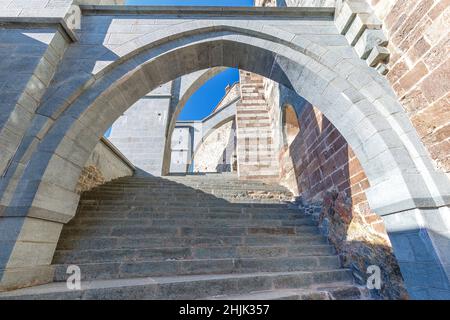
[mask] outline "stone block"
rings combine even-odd
[[[382,25],[380,21],[374,16],[370,14],[362,13],[364,14],[357,14],[350,27],[345,35],[347,39],[351,46],[354,46],[360,38],[363,33],[366,29],[381,29]]]
[[[8,261],[7,268],[19,268],[35,266],[50,265],[52,261],[53,255],[56,248],[57,242],[32,242],[16,241],[12,252]]]
[[[367,59],[367,62],[369,66],[374,67],[381,63],[386,62],[390,54],[390,53],[387,48],[386,48],[379,46],[375,46],[370,53]]]
[[[355,18],[357,14],[362,13],[370,13],[370,8],[368,4],[364,1],[358,0],[348,0],[343,2],[341,6],[335,16],[335,24],[338,30],[341,34],[345,35],[352,22]]]
[[[361,59],[366,59],[374,47],[379,46],[384,47],[388,45],[388,40],[382,29],[366,29],[361,36],[355,45],[355,50]]]
[[[54,270],[53,266],[47,265],[42,266],[24,267],[8,269],[4,270],[0,270],[0,274],[3,274],[0,282],[0,292],[38,285],[49,283],[53,280]]]
[[[40,181],[39,188],[35,195],[32,206],[29,210],[29,216],[58,222],[67,223],[75,214],[78,205],[79,197],[74,191],[70,191],[59,186],[44,181]]]
[[[44,84],[46,87],[49,86],[51,80],[55,72],[55,67],[51,64],[49,62],[44,56],[40,61],[35,70],[34,75],[40,79]]]
[[[389,69],[388,65],[384,63],[380,63],[376,68],[377,71],[382,75],[387,75],[390,69]]]

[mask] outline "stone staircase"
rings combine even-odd
[[[351,271],[340,268],[339,259],[334,250],[319,233],[315,222],[288,203],[293,196],[281,186],[253,181],[240,182],[233,174],[208,174],[210,175],[175,176],[163,178],[149,177],[134,177],[122,178],[83,194],[76,217],[64,227],[53,261],[55,269],[54,283],[0,294],[0,299],[339,299],[364,299],[364,291],[353,285]],[[66,272],[69,265],[77,265],[81,270],[81,290],[67,290],[66,281],[69,276]]]
[[[264,94],[264,78],[256,74],[240,71],[240,79],[241,99],[236,105],[237,148],[240,177],[247,180],[253,180],[278,181],[279,169],[279,163],[275,145],[274,133],[268,104],[265,99]]]

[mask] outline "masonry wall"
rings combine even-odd
[[[134,171],[134,167],[110,142],[106,139],[101,139],[93,151],[83,169],[78,182],[77,191],[79,193],[90,190],[95,187],[118,178],[133,175]]]
[[[25,137],[26,129],[31,123],[36,110],[44,95],[45,91],[49,85],[68,45],[69,40],[56,28],[46,27],[41,28],[0,28],[0,138],[0,175],[5,174],[20,143],[24,139],[35,144],[39,143],[39,136],[29,136]],[[47,115],[44,110],[36,121],[43,121]],[[2,2],[0,2],[0,11],[3,16],[3,11]]]
[[[130,108],[118,119],[113,124],[109,138],[114,145],[137,167],[142,170],[153,175],[160,176],[162,172],[164,150],[166,138],[166,130],[168,122],[168,114],[171,102],[171,84],[169,83],[160,87],[138,101]]]
[[[383,27],[389,38],[389,48],[391,55],[389,64],[390,70],[387,76],[401,102],[422,139],[437,167],[448,173],[450,169],[450,30],[450,0],[421,0],[415,1],[393,0],[367,0],[372,6],[376,15],[383,21]]]
[[[193,172],[228,172],[232,171],[236,146],[235,142],[235,121],[229,121],[218,128],[208,135],[198,148],[194,156],[193,163]]]

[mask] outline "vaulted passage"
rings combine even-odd
[[[324,178],[339,179],[332,171],[328,176],[322,150],[311,151],[312,141],[327,143],[327,133],[339,134],[367,181],[360,191],[372,211],[383,219],[409,294],[415,298],[447,297],[450,291],[448,277],[448,204],[450,192],[448,177],[435,167],[390,85],[384,77],[386,50],[381,44],[370,48],[357,45],[367,27],[346,7],[335,14],[335,8],[319,6],[311,8],[247,8],[244,12],[238,9],[178,8],[170,9],[81,6],[81,25],[74,27],[50,18],[49,24],[0,29],[3,39],[19,39],[18,51],[25,45],[37,51],[29,51],[29,64],[11,64],[18,75],[18,93],[1,92],[12,99],[2,116],[0,138],[5,147],[0,157],[0,235],[0,290],[8,290],[61,280],[61,270],[51,264],[99,262],[97,271],[87,266],[85,276],[111,279],[160,275],[199,274],[207,260],[207,272],[201,274],[242,273],[247,275],[217,278],[224,285],[202,297],[264,290],[265,286],[226,291],[229,286],[240,289],[241,281],[255,272],[265,272],[270,286],[281,289],[299,289],[314,282],[347,281],[348,272],[339,268],[337,258],[328,246],[317,248],[310,258],[302,257],[304,235],[316,237],[319,233],[302,212],[293,213],[277,199],[273,205],[249,205],[247,201],[255,197],[272,197],[278,190],[286,196],[286,189],[256,182],[237,183],[234,176],[166,178],[127,178],[110,183],[80,197],[80,177],[96,177],[101,183],[105,180],[96,170],[94,153],[112,154],[110,163],[124,155],[106,142],[99,146],[102,135],[124,112],[149,93],[163,85],[194,73],[220,67],[238,68],[253,88],[241,86],[241,99],[236,108],[238,174],[241,181],[264,177],[273,182],[281,182],[288,170],[295,177],[319,174]],[[308,104],[295,129],[295,111],[287,109],[281,117],[286,125],[284,149],[293,159],[293,165],[280,167],[286,153],[277,155],[271,152],[273,144],[284,132],[274,130],[275,117],[261,120],[258,125],[248,120],[248,111],[270,111],[274,104],[267,99],[258,101],[274,82]],[[221,234],[246,241],[270,233],[277,234],[268,242],[271,247],[277,247],[276,241],[289,241],[274,251],[225,243],[212,252],[191,243],[180,244],[188,237],[194,242],[215,232],[218,241]],[[205,213],[225,214],[227,218],[219,223],[216,216],[208,218],[209,227],[202,228],[201,210],[192,213],[197,227],[184,226],[183,214],[173,208],[187,194],[195,195],[190,206],[197,208],[205,200]],[[169,282],[146,286],[144,297],[187,297]],[[125,239],[139,238],[140,231],[164,241],[160,251],[152,248],[141,250]],[[247,216],[242,229],[231,226],[238,221],[221,211],[212,212],[218,203]],[[310,200],[322,191],[322,185],[300,183],[296,188]],[[161,138],[166,139],[172,134],[173,118],[180,106],[169,107]],[[263,214],[273,208],[286,210],[286,215],[266,222]],[[311,214],[315,205],[290,198],[295,207]],[[101,215],[106,211],[123,219],[126,226],[108,226],[119,221]],[[168,251],[180,259],[175,262],[156,262]],[[336,195],[328,194],[331,202],[323,204],[339,211]],[[122,175],[128,175],[134,166],[126,162],[119,167]],[[247,186],[245,194],[228,193],[229,186],[239,191],[238,184]],[[210,260],[227,255],[223,265],[214,266]],[[127,202],[125,212],[107,208]],[[141,222],[137,208],[150,208]],[[169,150],[166,141],[158,145],[161,155]],[[96,236],[108,238],[107,244],[101,244],[101,240],[83,241]],[[150,296],[156,286],[166,293],[161,296]],[[315,288],[328,298],[337,293]],[[254,136],[255,127],[262,127],[265,133]],[[246,261],[246,253],[253,259],[262,259],[259,263]],[[253,209],[262,209],[259,216],[249,215]],[[88,290],[69,294],[82,295],[89,298]],[[269,272],[294,272],[286,275],[270,275]],[[157,168],[162,174],[167,168],[166,162]],[[158,211],[152,200],[167,208]],[[285,286],[293,278],[299,286]],[[142,267],[139,261],[151,263],[152,267]],[[322,128],[312,120],[323,119]],[[216,191],[202,194],[202,187]],[[137,227],[131,225],[142,222],[150,225]],[[261,159],[261,146],[268,152]],[[12,294],[33,294],[31,290]],[[187,282],[192,284],[200,278],[191,278]],[[301,242],[291,248],[291,240]],[[99,250],[91,255],[83,250]],[[276,258],[256,257],[274,254]],[[181,248],[176,253],[166,248]],[[328,223],[337,222],[328,216]],[[354,297],[361,297],[358,288]]]

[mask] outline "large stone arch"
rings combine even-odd
[[[31,149],[28,163],[21,174],[15,177],[17,184],[8,186],[11,195],[3,214],[7,225],[11,222],[9,233],[18,240],[22,235],[31,242],[33,235],[25,233],[26,221],[17,218],[34,218],[55,224],[68,222],[75,213],[78,197],[74,191],[82,166],[103,133],[119,115],[141,97],[157,86],[191,72],[219,66],[234,67],[261,75],[278,82],[293,90],[320,109],[346,139],[359,159],[371,184],[368,194],[369,203],[374,211],[384,216],[395,250],[401,250],[402,232],[427,228],[448,240],[448,231],[440,221],[445,213],[436,209],[447,205],[449,192],[447,178],[435,172],[414,129],[384,78],[352,54],[344,55],[338,51],[333,52],[301,36],[266,25],[246,21],[200,20],[175,26],[160,33],[135,39],[116,49],[118,59],[71,89],[61,103],[54,104],[52,124],[35,149]],[[10,241],[3,247],[0,268],[4,269],[2,281],[8,283],[8,276],[19,267],[31,274],[51,261],[52,251],[29,251],[26,260],[23,254],[27,247],[16,246],[17,242]],[[432,253],[446,260],[445,244],[427,242]],[[404,267],[415,275],[423,275],[423,269]],[[59,232],[57,227],[44,236],[58,238]],[[55,101],[50,98],[41,107],[41,111]],[[436,259],[434,267],[442,268]]]

